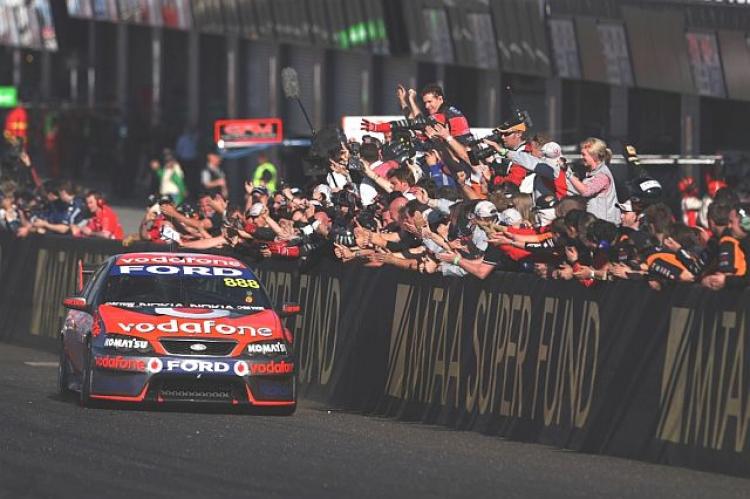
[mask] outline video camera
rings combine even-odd
[[[420,115],[414,118],[407,118],[389,122],[392,132],[403,131],[424,131],[427,126],[435,126],[438,122],[435,118],[431,116]]]
[[[468,155],[471,164],[477,165],[485,161],[497,153],[495,150],[484,143],[485,138],[496,143],[502,143],[502,132],[498,129],[494,129],[491,134],[484,137],[472,140],[467,144],[469,147]]]
[[[393,160],[400,164],[416,155],[416,150],[414,142],[416,137],[414,131],[407,129],[401,129],[393,132],[391,141],[386,144],[382,150],[384,161],[388,161]]]

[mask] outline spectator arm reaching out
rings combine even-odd
[[[366,176],[372,180],[375,184],[386,192],[389,193],[393,192],[393,188],[389,182],[385,179],[377,174],[370,166],[369,162],[363,160],[363,170]]]
[[[481,259],[467,259],[462,257],[459,253],[447,252],[436,255],[437,258],[444,262],[453,264],[480,279],[484,279],[492,273],[495,267],[492,265],[486,263]]]
[[[206,249],[223,247],[227,245],[227,239],[222,235],[218,236],[190,241],[185,242],[180,245],[184,248],[197,249]]]

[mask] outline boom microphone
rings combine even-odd
[[[282,68],[281,74],[283,90],[286,97],[290,99],[299,99],[299,87],[298,76],[296,70],[290,67]]]
[[[315,134],[315,130],[300,98],[298,75],[295,69],[290,67],[282,68],[281,72],[283,92],[287,98],[296,100],[312,133]]]

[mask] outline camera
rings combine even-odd
[[[383,147],[383,160],[388,161],[393,160],[400,164],[417,154],[413,142],[415,135],[413,131],[409,130],[401,130],[399,131],[393,131],[392,140]]]
[[[484,140],[486,139],[493,142],[501,144],[503,139],[502,132],[498,129],[493,129],[491,133],[484,137],[477,138],[467,142],[466,145],[473,148],[474,147],[479,146],[484,144]]]
[[[348,247],[352,247],[356,246],[355,236],[352,230],[346,225],[334,225],[331,232],[334,242],[342,245]]]
[[[495,155],[496,151],[490,147],[483,147],[477,146],[469,149],[468,154],[471,165],[478,165]]]
[[[435,117],[420,115],[415,118],[407,118],[400,120],[393,121],[389,123],[393,132],[409,130],[414,131],[422,131],[429,125],[434,125],[438,123]]]
[[[347,143],[347,147],[350,153],[347,165],[347,169],[351,171],[360,171],[364,168],[361,159],[361,143],[353,141]]]
[[[470,148],[468,154],[471,164],[477,165],[485,161],[497,153],[494,149],[486,145],[483,141],[486,139],[496,143],[502,143],[502,134],[499,129],[494,129],[491,134],[484,137],[472,140],[468,144]]]

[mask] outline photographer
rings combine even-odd
[[[501,125],[498,130],[505,149],[531,154],[533,149],[531,144],[526,141],[527,125],[521,116],[518,116],[513,119],[506,122]],[[520,187],[528,173],[527,169],[521,165],[511,161],[504,172],[500,171],[495,171],[490,180],[490,184],[496,188],[501,185],[507,183]]]
[[[497,151],[500,155],[509,159],[516,165],[520,166],[529,172],[535,174],[533,192],[535,200],[552,193],[558,200],[566,196],[568,192],[567,178],[565,173],[567,169],[566,159],[562,156],[561,147],[556,142],[547,142],[541,146],[541,158],[522,150],[511,150],[501,147],[496,143],[485,137],[484,142]]]

